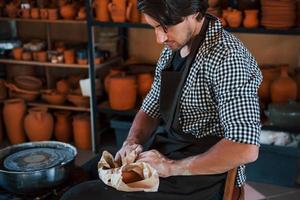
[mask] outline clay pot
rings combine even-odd
[[[22,54],[22,60],[27,61],[31,61],[32,59],[32,53],[27,51],[24,51]]]
[[[12,2],[10,3],[5,6],[6,12],[8,16],[8,17],[12,18],[16,18],[17,16],[18,9],[17,5]]]
[[[10,89],[10,97],[13,98],[20,98],[30,102],[31,101],[35,101],[39,95],[41,93],[38,91],[34,91],[26,90],[22,89],[11,83],[5,83],[6,87]]]
[[[67,100],[75,105],[75,106],[80,107],[88,108],[90,105],[90,99],[89,97],[75,94],[68,94],[67,96]]]
[[[235,9],[231,11],[226,14],[226,19],[228,23],[228,25],[232,28],[236,28],[240,27],[241,24],[243,19],[242,16],[242,12]]]
[[[37,61],[42,62],[47,62],[48,58],[48,55],[46,51],[39,51],[37,52],[36,53],[36,57]]]
[[[41,19],[48,19],[48,9],[44,8],[41,8],[40,11],[40,15]]]
[[[18,87],[25,90],[33,91],[37,91],[41,89],[42,87],[42,81],[40,79],[33,76],[16,76],[14,79],[15,82]]]
[[[91,128],[90,117],[87,115],[83,114],[79,114],[79,115],[74,116],[72,126],[73,124],[73,134],[75,146],[80,149],[88,150],[91,149]]]
[[[129,0],[131,4],[132,7],[129,19],[130,22],[136,23],[140,22],[141,18],[141,15],[138,9],[137,8],[137,0]]]
[[[50,8],[49,10],[48,8],[48,19],[51,20],[57,20],[58,18],[58,9],[54,8]]]
[[[150,73],[142,73],[144,74],[139,74],[137,75],[138,89],[138,93],[141,98],[142,96],[142,99],[144,99],[146,95],[147,95],[150,90],[154,79],[152,74]]]
[[[26,110],[26,106],[24,100],[20,99],[11,99],[5,101],[4,104],[3,114],[4,122],[6,128],[6,132],[9,140],[11,144],[17,144],[25,142],[26,139],[24,129],[24,118]]]
[[[286,65],[282,65],[284,66],[281,66],[280,76],[272,82],[271,87],[271,99],[273,103],[286,103],[290,100],[294,100],[297,98],[297,94],[298,90],[296,82],[288,75],[288,66]]]
[[[31,141],[43,141],[50,140],[52,136],[53,130],[53,119],[52,115],[47,112],[47,108],[37,107],[29,109],[29,112],[25,118],[24,123],[25,132],[30,140]]]
[[[67,4],[60,7],[60,13],[63,18],[64,19],[68,20],[72,20],[76,17],[77,11],[75,5],[76,4]]]
[[[259,26],[259,22],[258,17],[259,10],[245,10],[244,13],[245,13],[245,17],[243,21],[243,26],[246,28],[257,28]]]
[[[56,84],[56,89],[58,93],[65,94],[69,93],[70,89],[70,85],[69,82],[63,79],[61,80],[59,80]]]
[[[125,22],[125,21],[130,19],[130,13],[132,8],[132,4],[130,1],[127,6],[127,1],[125,0],[112,0],[112,2],[108,4],[108,9],[111,17],[114,22]]]
[[[30,9],[21,9],[19,10],[18,11],[18,15],[19,17],[27,19],[31,17],[31,16],[30,12],[31,14]]]
[[[34,19],[39,19],[40,17],[40,13],[38,8],[31,8],[31,18]]]
[[[81,7],[78,12],[77,17],[76,19],[79,20],[85,20],[87,17],[87,15],[85,7]]]
[[[122,70],[116,69],[112,69],[108,72],[110,73],[105,77],[104,82],[105,91],[108,93],[110,81],[110,79],[112,76],[124,73],[124,71]]]
[[[105,21],[103,22],[110,21],[108,7],[108,2],[109,4],[110,0],[95,0],[94,7],[95,5],[96,19],[96,20],[101,21]]]
[[[53,90],[49,89],[51,90],[44,90],[40,93],[42,93],[42,99],[48,103],[51,104],[56,105],[60,105],[64,104],[65,100],[66,100],[66,96],[63,94],[56,92],[58,91]]]
[[[134,76],[129,76],[115,75],[110,78],[110,83],[108,87],[109,102],[112,109],[119,110],[128,110],[134,108],[136,103],[137,91],[136,80]]]
[[[88,60],[86,59],[77,59],[77,64],[82,65],[86,65],[88,62]]]
[[[64,60],[66,64],[74,64],[75,62],[75,53],[74,49],[68,49],[70,50],[65,50],[64,53]]]
[[[23,50],[23,48],[18,47],[16,48],[15,48],[12,50],[13,58],[17,60],[22,60]]]
[[[263,77],[263,80],[258,90],[258,94],[260,98],[260,101],[265,103],[269,103],[270,101],[270,88],[272,81],[278,78],[280,71],[278,67],[274,66],[265,66],[267,67],[262,67],[261,69]]]
[[[0,80],[0,100],[3,100],[7,98],[7,89],[5,85],[5,80],[1,79]]]
[[[54,133],[55,137],[58,141],[65,142],[70,142],[72,138],[72,124],[70,116],[71,113],[68,111],[58,111],[54,113],[54,114],[56,118],[54,129]]]

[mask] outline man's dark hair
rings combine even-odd
[[[184,17],[188,16],[192,14],[199,13],[198,17],[197,15],[197,20],[201,20],[205,13],[208,7],[208,1],[206,0],[138,0],[138,8],[141,12],[146,14],[153,18],[155,21],[159,22],[161,26],[162,26],[165,30],[166,26],[175,25],[183,21]]]

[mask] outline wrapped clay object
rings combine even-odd
[[[136,158],[137,154],[133,151],[132,153],[128,155],[128,159],[125,161],[133,161],[130,163],[126,162],[119,166],[114,160],[113,156],[108,152],[104,151],[100,160],[98,164],[98,169],[99,177],[105,184],[115,188],[120,191],[132,192],[136,191],[155,192],[158,190],[159,184],[159,177],[157,171],[148,164],[144,162],[134,162]]]

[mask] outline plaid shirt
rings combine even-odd
[[[250,53],[238,39],[223,29],[220,20],[210,22],[204,43],[200,47],[187,78],[180,101],[180,120],[184,134],[190,134],[197,138],[212,135],[218,136],[234,142],[249,144],[259,145],[259,138],[261,129],[259,105],[257,90],[262,80],[262,76],[256,61]],[[164,48],[157,64],[154,81],[151,89],[140,108],[152,118],[160,118],[159,106],[159,102],[161,78],[161,72],[165,67],[172,55],[172,51],[168,48]],[[246,181],[245,170],[245,166],[243,165],[238,167],[238,173],[236,181],[236,185],[240,186]]]

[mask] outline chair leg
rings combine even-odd
[[[228,171],[228,172],[225,184],[224,194],[223,196],[223,200],[232,200],[234,188],[235,186],[235,181],[237,172],[237,168],[235,168]]]

